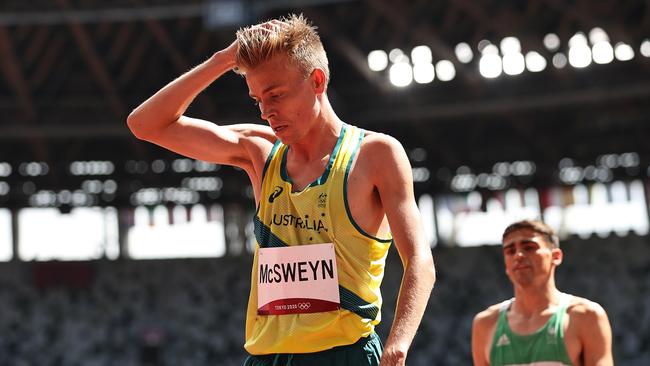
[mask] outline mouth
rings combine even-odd
[[[518,271],[526,269],[528,269],[531,267],[527,265],[518,265],[513,268],[513,271]]]
[[[273,127],[272,128],[274,132],[274,133],[278,133],[283,131],[288,127],[285,125],[282,125]]]

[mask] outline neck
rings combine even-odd
[[[292,154],[306,160],[311,160],[318,159],[330,153],[332,148],[336,143],[340,134],[343,122],[338,117],[331,106],[325,94],[319,96],[319,111],[313,123],[311,123],[309,128],[303,139],[290,145]]]
[[[515,295],[515,299],[513,307],[517,312],[526,315],[535,315],[549,308],[550,306],[559,304],[561,293],[556,287],[553,278],[550,278],[544,285],[538,286],[525,286],[515,285],[514,289]]]

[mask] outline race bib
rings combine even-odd
[[[260,248],[258,254],[258,273],[257,277],[258,293],[258,315],[276,315],[323,312],[336,310],[340,309],[340,302],[337,269],[334,247],[332,243],[272,248]]]

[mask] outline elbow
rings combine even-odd
[[[431,257],[430,255],[424,267],[424,274],[431,284],[432,289],[437,279],[436,270],[432,255]]]
[[[142,139],[141,134],[141,122],[140,122],[136,111],[134,110],[128,115],[127,120],[127,125],[129,129],[133,135],[140,139]]]
[[[423,253],[422,255],[416,256],[409,259],[406,263],[411,272],[423,286],[427,288],[431,291],[434,285],[437,278],[436,271],[432,255]]]
[[[127,125],[133,135],[137,138],[143,140],[147,140],[150,138],[151,132],[146,128],[147,124],[143,119],[138,113],[136,109],[129,114],[127,118]]]

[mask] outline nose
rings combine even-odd
[[[263,104],[264,103],[259,103],[259,107],[262,120],[268,120],[272,117],[275,116],[275,111],[273,108]]]

